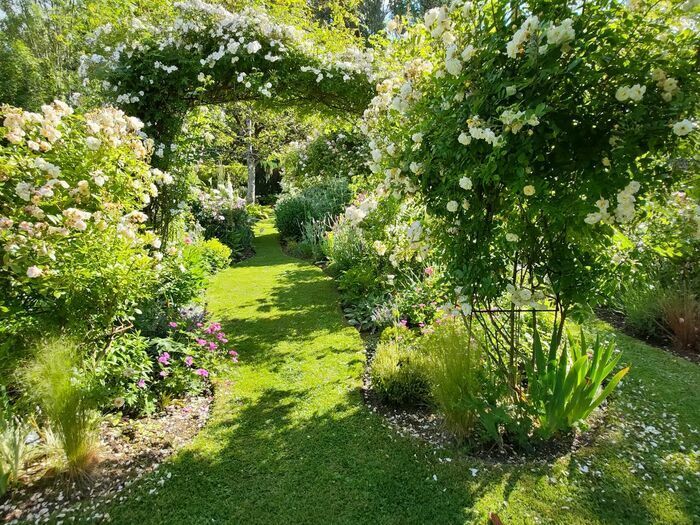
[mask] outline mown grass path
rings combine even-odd
[[[363,405],[360,391],[364,347],[357,332],[343,320],[333,282],[319,269],[283,254],[270,221],[259,224],[256,256],[217,275],[209,288],[209,307],[233,337],[242,360],[218,386],[212,418],[194,442],[160,469],[173,474],[161,487],[162,474],[142,483],[118,505],[107,505],[113,523],[211,524],[382,523],[485,523],[486,511],[497,510],[506,525],[538,523],[692,523],[698,508],[697,484],[670,493],[662,481],[643,481],[628,469],[635,457],[617,456],[627,438],[633,448],[635,436],[617,435],[614,444],[606,442],[564,457],[551,464],[531,462],[516,466],[489,465],[452,450],[438,452],[415,440],[399,437]],[[661,366],[676,379],[669,400],[682,396],[697,408],[697,367],[648,348],[630,346],[631,357],[640,361],[643,374],[653,374]],[[668,471],[692,478],[697,463],[684,464]],[[692,411],[678,416],[685,425],[698,425],[698,415]],[[651,493],[640,490],[646,483],[655,487]],[[587,474],[579,468],[584,463],[591,466]],[[639,396],[632,389],[625,398]]]

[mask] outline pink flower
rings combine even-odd
[[[231,357],[231,360],[235,363],[239,362],[238,361],[238,352],[234,350],[232,350],[228,352]]]
[[[170,374],[166,371],[164,370],[160,372],[159,375],[164,378],[165,377],[166,377]]]
[[[183,242],[188,245],[192,244],[192,239],[188,236],[184,238]]]
[[[146,387],[146,383],[144,379],[140,379],[137,383],[137,387],[142,389]]]
[[[214,342],[209,342],[209,350],[212,351],[217,350],[215,349],[219,346]]]
[[[167,366],[169,364],[170,354],[167,352],[162,353],[158,358],[158,362],[162,364]]]
[[[205,330],[205,332],[211,334],[217,332],[221,330],[221,324],[219,323],[211,323],[209,327]]]
[[[196,374],[203,377],[207,377],[209,376],[209,372],[206,369],[200,368],[196,370],[195,373]]]
[[[434,268],[431,266],[425,268],[424,273],[428,276],[432,276],[434,273]]]
[[[200,346],[206,346],[208,343],[205,339],[199,338],[197,338],[196,341]]]
[[[200,328],[203,326],[203,323],[199,322],[195,324],[197,325],[196,326]]]
[[[170,322],[168,323],[171,328],[177,328],[178,324],[177,322]]]
[[[399,325],[403,327],[407,327],[407,320],[403,319],[399,321]]]
[[[184,361],[187,367],[191,367],[193,363],[194,359],[192,356],[187,356]]]
[[[225,333],[221,332],[218,332],[216,336],[218,340],[222,341],[223,342],[227,342],[227,340],[225,337]]]

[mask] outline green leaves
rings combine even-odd
[[[597,335],[593,344],[589,344],[582,329],[578,342],[570,337],[561,349],[558,360],[556,354],[560,345],[555,331],[551,337],[548,356],[546,358],[538,330],[535,326],[533,337],[533,360],[526,368],[529,387],[528,391],[531,401],[539,415],[540,425],[538,430],[541,437],[547,439],[558,432],[567,430],[583,420],[609,396],[621,380],[629,371],[629,367],[624,368],[616,373],[603,388],[603,384],[618,363],[619,357],[614,355],[615,345],[614,340],[604,344]]]

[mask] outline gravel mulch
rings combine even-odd
[[[175,401],[162,411],[150,417],[135,419],[107,416],[100,426],[100,460],[86,481],[80,482],[70,481],[53,473],[47,457],[41,457],[30,464],[23,474],[20,486],[8,493],[5,500],[0,503],[0,521],[7,524],[24,523],[44,523],[51,519],[71,521],[71,514],[81,509],[81,515],[99,500],[103,502],[115,498],[136,481],[155,470],[167,458],[190,441],[204,425],[208,419],[212,396],[198,396]],[[109,517],[95,514],[95,521]]]

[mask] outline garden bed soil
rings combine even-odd
[[[175,401],[152,417],[133,419],[114,415],[105,417],[100,427],[100,460],[88,477],[81,482],[71,481],[53,474],[51,466],[46,457],[42,457],[29,464],[24,472],[19,487],[10,491],[0,503],[0,522],[11,524],[18,523],[45,523],[52,519],[68,521],[72,512],[95,504],[96,500],[114,499],[125,489],[143,476],[152,472],[167,458],[190,441],[204,425],[208,419],[212,396],[198,396]],[[109,518],[95,515],[95,520]]]

